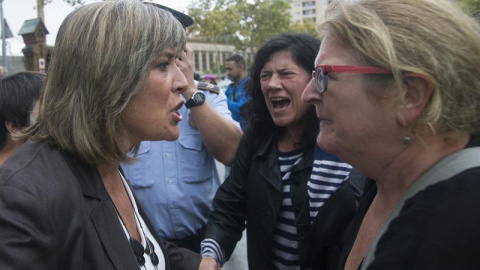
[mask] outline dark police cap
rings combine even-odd
[[[145,4],[149,4],[164,10],[166,10],[172,13],[172,15],[178,19],[184,28],[186,28],[194,23],[193,19],[189,16],[176,10],[170,8],[159,4],[149,2],[145,2]]]

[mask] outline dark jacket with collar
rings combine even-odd
[[[70,155],[52,148],[41,142],[26,142],[16,154],[0,167],[0,240],[0,265],[6,269],[24,269],[29,268],[42,269],[140,269],[138,265],[109,196],[95,167],[90,166]],[[165,258],[166,269],[198,269],[201,257],[197,254],[162,241],[155,235],[154,230],[150,229],[161,247]],[[146,216],[141,216],[148,223]]]
[[[282,202],[282,191],[281,176],[277,153],[277,141],[274,135],[266,133],[260,138],[251,139],[244,136],[239,145],[234,163],[231,169],[229,178],[223,183],[217,192],[213,202],[213,210],[206,229],[205,238],[213,238],[224,250],[228,259],[231,255],[247,224],[247,241],[248,261],[250,269],[272,269],[272,245],[275,226]],[[310,221],[307,185],[312,170],[314,151],[313,147],[304,153],[303,161],[297,166],[290,176],[291,182],[292,203],[296,219],[295,223],[297,228],[300,263],[303,270],[319,263],[327,262],[310,258],[308,245],[315,247],[314,243],[307,241],[312,229]],[[320,235],[327,233],[338,224],[333,221],[327,227],[320,221]],[[352,202],[348,206],[355,210],[355,202],[352,192],[347,190],[348,195],[346,198]],[[323,211],[323,217],[329,216],[330,211],[342,211],[329,206],[328,211]],[[350,210],[345,212],[349,219],[354,215]],[[337,198],[341,200],[345,196],[341,195]]]

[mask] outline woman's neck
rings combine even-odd
[[[408,147],[399,155],[374,178],[377,183],[377,198],[384,203],[390,203],[394,204],[422,174],[429,170],[432,166],[445,157],[460,150],[464,149],[469,139],[469,135],[462,135],[454,138],[450,137],[437,135],[423,141],[418,141]]]
[[[109,193],[114,191],[120,188],[120,187],[124,190],[123,183],[119,174],[118,167],[119,169],[119,163],[111,163],[109,164],[103,164],[97,165],[97,169],[106,188]]]
[[[104,185],[117,211],[117,213],[124,224],[129,234],[138,241],[141,242],[141,237],[138,229],[136,224],[133,205],[128,194],[125,186],[118,170],[119,166],[119,163],[111,163],[109,164],[97,165],[97,169],[102,179]]]
[[[297,128],[286,128],[284,133],[279,137],[278,144],[279,151],[283,152],[287,152],[295,150],[302,147],[302,139],[303,129]]]

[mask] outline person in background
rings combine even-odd
[[[199,73],[195,72],[194,73],[194,79],[195,81],[200,82],[201,81],[201,77]]]
[[[129,151],[138,152],[141,140],[176,140],[179,136],[178,124],[182,119],[179,109],[185,104],[180,95],[188,89],[188,82],[179,67],[179,59],[187,57],[184,51],[186,36],[182,26],[170,12],[140,1],[118,0],[98,2],[82,6],[68,15],[62,24],[56,38],[55,49],[41,95],[39,117],[35,123],[23,131],[19,138],[29,140],[0,167],[0,264],[4,269],[219,269],[215,261],[162,240],[157,234],[144,214],[120,168],[120,163],[130,161]]]
[[[122,167],[127,177],[130,181],[139,201],[152,223],[156,233],[162,238],[199,253],[203,229],[211,212],[213,196],[220,185],[220,179],[215,163],[215,159],[228,166],[233,162],[237,147],[242,135],[239,125],[233,120],[229,111],[225,94],[219,91],[218,87],[202,82],[196,84],[194,80],[193,65],[193,52],[186,46],[186,56],[179,62],[179,66],[187,79],[188,87],[186,91],[182,93],[182,99],[187,102],[178,110],[183,116],[183,120],[178,124],[180,131],[180,138],[175,141],[145,141],[141,143],[136,163],[131,164],[123,163]],[[190,17],[173,9],[169,9],[185,28],[194,22]]]
[[[45,74],[34,72],[20,72],[6,77],[0,81],[0,166],[26,141],[22,140],[14,140],[12,136],[20,132],[20,130],[32,124],[38,115],[38,100],[43,83],[45,78]]]
[[[229,258],[245,227],[247,231],[247,248],[249,269],[297,269],[311,267],[322,269],[335,269],[339,251],[342,247],[341,237],[348,223],[353,217],[356,206],[353,191],[346,179],[351,167],[325,152],[317,157],[324,159],[314,163],[315,140],[318,130],[318,123],[313,106],[302,102],[301,95],[311,78],[312,63],[319,49],[320,41],[313,37],[302,34],[283,34],[268,41],[257,51],[252,68],[248,93],[252,98],[245,106],[247,130],[241,141],[229,176],[217,191],[213,203],[214,208],[207,224],[205,238],[202,242],[202,255],[214,257],[221,266]],[[323,239],[323,243],[309,244],[312,221],[317,218],[318,236],[314,239]],[[322,251],[317,258],[309,258],[309,246]]]
[[[216,85],[217,85],[217,76],[212,74],[208,74],[204,76],[204,81],[211,84]]]
[[[233,119],[240,123],[242,130],[245,130],[246,127],[241,114],[241,109],[245,102],[247,102],[249,98],[247,94],[245,89],[249,79],[246,72],[246,63],[244,58],[241,55],[235,54],[227,58],[225,63],[226,73],[227,76],[232,82],[227,88],[225,92],[227,99],[228,103],[228,107],[232,114]]]
[[[342,254],[339,269],[351,270],[420,269],[480,269],[480,252],[477,246],[480,239],[480,152],[478,136],[480,132],[480,25],[459,9],[455,2],[446,0],[360,0],[356,1],[339,1],[331,3],[326,12],[326,18],[319,27],[323,39],[315,64],[314,75],[303,95],[303,100],[314,105],[321,125],[317,142],[321,148],[336,155],[356,168],[370,178]]]

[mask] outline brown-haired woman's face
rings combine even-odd
[[[272,54],[269,61],[265,63],[260,74],[260,81],[261,87],[266,103],[268,109],[272,117],[275,124],[280,127],[289,127],[302,124],[306,114],[310,105],[304,103],[301,99],[302,92],[310,80],[310,75],[304,70],[302,66],[298,65],[293,58],[290,51],[280,51]]]
[[[133,97],[124,112],[127,125],[130,135],[132,139],[130,143],[132,145],[145,140],[165,140],[172,141],[178,139],[179,135],[178,123],[182,120],[182,116],[179,110],[184,102],[179,95],[186,90],[188,85],[187,81],[183,74],[175,63],[176,57],[173,49],[167,49],[153,62],[150,70],[148,79],[143,90]]]

